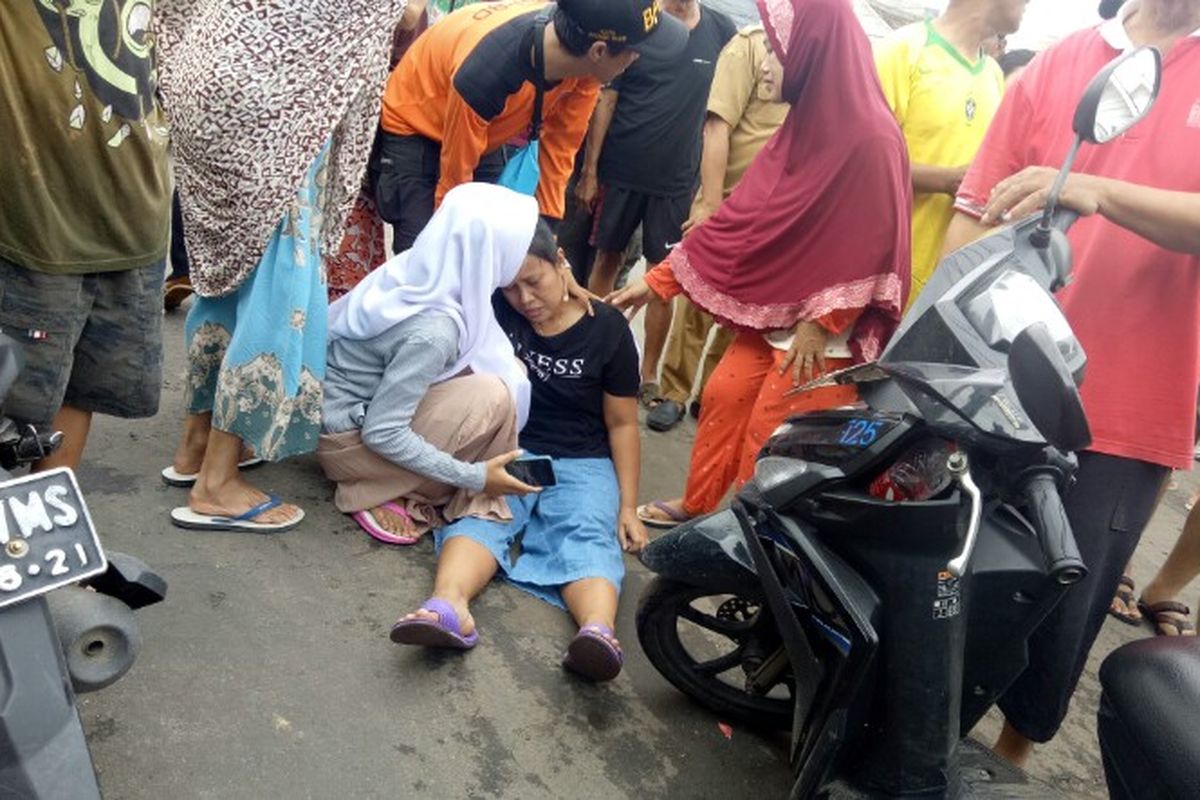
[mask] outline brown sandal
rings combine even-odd
[[[1134,598],[1135,584],[1132,578],[1123,574],[1120,579],[1113,599],[1122,603],[1125,608],[1138,608]],[[1110,604],[1109,615],[1126,624],[1134,626],[1140,625],[1144,617],[1140,615],[1115,611]]]
[[[640,384],[637,395],[637,399],[642,406],[648,410],[652,410],[658,406],[663,400],[661,393],[661,388],[657,382],[644,382]]]
[[[1196,629],[1190,618],[1192,613],[1190,608],[1184,604],[1176,601],[1165,601],[1149,605],[1139,600],[1138,607],[1146,618],[1150,620],[1155,627],[1155,633],[1159,636],[1196,636]],[[1165,627],[1175,628],[1175,634],[1165,633],[1161,629]],[[1168,614],[1182,615],[1182,619],[1176,619]]]

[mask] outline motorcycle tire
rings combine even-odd
[[[794,704],[791,700],[753,695],[712,675],[701,674],[695,669],[697,662],[681,641],[678,624],[681,609],[699,598],[720,593],[659,577],[651,582],[641,596],[636,617],[636,626],[640,644],[650,662],[675,687],[704,706],[717,713],[723,721],[736,721],[752,727],[780,730],[792,730]],[[744,598],[760,602],[758,598]]]
[[[140,628],[133,612],[126,604],[110,596],[75,586],[68,586],[49,593],[47,599],[67,664],[72,684],[77,693],[90,692],[105,688],[120,679],[133,665],[141,646]]]

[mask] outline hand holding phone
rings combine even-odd
[[[551,487],[556,485],[556,479],[551,458],[542,456],[524,456],[507,464],[505,468],[509,474],[526,484],[538,487]]]
[[[501,497],[511,495],[521,496],[541,491],[539,487],[524,482],[513,475],[508,470],[508,466],[523,455],[523,451],[517,450],[506,454],[492,458],[486,462],[486,476],[484,492],[493,497]]]

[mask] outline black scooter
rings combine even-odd
[[[117,553],[105,554],[73,473],[67,468],[15,478],[11,471],[44,458],[61,443],[62,433],[43,433],[17,425],[0,414],[0,797],[24,800],[88,800],[101,797],[75,701],[75,693],[99,690],[121,678],[133,664],[142,640],[133,610],[163,600],[167,583],[136,558]],[[0,404],[18,378],[21,367],[20,349],[12,339],[0,332]]]
[[[878,361],[836,373],[814,385],[856,383],[863,403],[856,408],[803,415],[787,421],[765,444],[755,473],[728,510],[684,525],[648,546],[641,560],[658,575],[641,598],[637,621],[639,640],[652,664],[677,687],[727,718],[792,730],[793,798],[1046,797],[1053,795],[965,736],[1026,666],[1026,639],[1085,572],[1061,501],[1077,466],[1072,452],[1090,444],[1090,434],[1078,392],[1087,359],[1052,295],[1069,279],[1071,256],[1065,233],[1075,217],[1054,208],[1081,142],[1104,144],[1144,117],[1157,94],[1162,64],[1157,50],[1141,49],[1114,61],[1090,84],[1073,121],[1077,137],[1044,215],[1019,222],[951,255],[941,265]]]

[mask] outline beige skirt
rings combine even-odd
[[[466,516],[508,521],[512,518],[505,500],[443,484],[403,468],[378,455],[364,444],[359,430],[320,435],[316,457],[327,477],[336,483],[335,504],[344,514],[371,509],[391,500],[405,506],[422,533]],[[489,375],[469,375],[452,379],[430,387],[412,419],[411,429],[432,445],[462,461],[477,463],[511,451],[517,448],[516,411],[510,392],[499,378]]]

